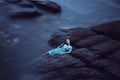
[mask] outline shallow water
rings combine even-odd
[[[117,0],[75,0],[52,0],[54,1],[62,6],[62,12],[59,14],[52,14],[45,12],[44,13],[42,16],[36,18],[30,19],[10,19],[7,15],[9,8],[8,10],[7,4],[3,4],[1,0],[2,5],[1,3],[0,6],[0,22],[2,23],[14,25],[10,30],[12,33],[13,31],[15,32],[15,36],[13,39],[13,45],[9,44],[7,48],[4,48],[0,47],[0,61],[1,65],[0,70],[0,80],[40,80],[41,77],[35,74],[33,74],[25,67],[28,67],[28,64],[31,64],[35,58],[39,57],[41,54],[51,49],[51,48],[47,43],[47,42],[50,38],[51,34],[57,31],[61,28],[67,29],[73,27],[82,27],[86,28],[92,26],[93,26],[106,22],[120,20],[120,5],[119,7],[120,2]],[[14,36],[12,35],[10,35],[10,38]]]

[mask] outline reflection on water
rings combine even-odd
[[[35,58],[41,56],[39,55],[43,53],[52,48],[47,44],[47,43],[52,33],[53,33],[61,28],[65,28],[65,29],[73,27],[79,27],[77,26],[83,27],[87,27],[99,24],[105,22],[117,20],[120,20],[120,15],[117,13],[120,13],[120,9],[119,11],[120,6],[117,5],[119,4],[114,1],[116,0],[92,0],[94,1],[88,0],[53,0],[62,6],[62,12],[59,14],[51,14],[46,12],[42,15],[44,16],[36,17],[38,18],[28,19],[12,20],[7,16],[8,8],[3,5],[0,4],[0,22],[4,22],[5,23],[14,25],[14,27],[12,27],[9,29],[11,33],[12,32],[11,28],[13,29],[15,33],[12,33],[10,37],[10,38],[13,37],[13,34],[17,34],[14,36],[16,36],[13,40],[14,43],[18,43],[15,45],[11,46],[11,45],[6,48],[4,48],[0,47],[0,62],[2,65],[0,68],[1,72],[0,73],[1,77],[0,80],[10,80],[8,79],[15,80],[40,80],[41,77],[37,75],[31,73],[27,70],[26,66],[32,62]],[[15,30],[16,28],[20,30]],[[6,30],[6,28],[3,29]],[[6,39],[9,40],[9,38]]]

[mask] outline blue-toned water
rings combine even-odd
[[[4,31],[0,30],[2,35],[4,33],[11,37],[12,39],[13,43],[10,43],[9,38],[6,38],[9,43],[9,45],[5,48],[0,47],[0,64],[1,62],[0,71],[0,80],[40,80],[41,77],[39,75],[31,73],[28,68],[28,64],[31,64],[35,58],[39,57],[41,54],[51,49],[51,48],[47,43],[47,42],[50,38],[51,34],[53,34],[53,33],[61,28],[67,29],[73,27],[85,27],[85,28],[96,25],[106,22],[120,20],[120,1],[118,0],[52,0],[61,5],[62,9],[62,12],[59,14],[52,14],[45,12],[44,13],[42,16],[36,18],[30,19],[10,19],[7,14],[9,10],[8,5],[9,4],[2,3],[2,0],[1,0],[0,9],[0,22],[3,23],[13,25],[9,30],[15,33],[14,38],[12,34],[7,33],[3,30]]]

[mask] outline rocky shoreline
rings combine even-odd
[[[72,45],[74,48],[74,50],[69,54],[57,55],[49,58],[45,58],[41,57],[38,61],[34,62],[33,67],[34,65],[34,71],[39,74],[43,77],[43,80],[120,80],[120,38],[120,21],[115,21],[111,22],[99,25],[94,27],[88,28],[80,28],[80,27],[68,29],[61,29],[60,31],[56,32],[52,35],[50,40],[48,42],[51,46],[55,47],[59,44],[63,42],[66,38],[70,38],[72,43]]]

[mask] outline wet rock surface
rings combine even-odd
[[[109,23],[107,23],[103,25],[103,24],[100,25],[92,28],[92,30],[99,34],[102,34],[110,37],[111,38],[115,39],[120,40],[120,30],[119,32],[120,28],[120,21],[115,21],[108,24]]]
[[[28,1],[23,1],[16,4],[22,7],[30,7],[30,8],[34,7],[34,5]]]
[[[61,11],[61,7],[56,3],[52,1],[44,2],[46,1],[32,0],[5,0],[6,4],[7,2],[10,8],[11,7],[9,14],[10,17],[13,18],[31,18],[40,16],[44,11],[48,11],[54,13],[60,13]],[[12,4],[12,8],[11,6]]]
[[[61,7],[59,5],[52,1],[46,1],[48,2],[36,0],[30,0],[31,2],[35,4],[38,8],[47,10],[48,11],[53,13],[57,13],[61,12]]]
[[[51,38],[48,43],[53,46],[55,46],[59,45],[59,44],[64,42],[64,40],[68,38],[71,39],[72,46],[74,46],[75,48],[76,44],[75,43],[84,38],[89,37],[87,36],[92,36],[96,35],[96,33],[92,31],[91,31],[88,29],[81,28],[77,27],[78,28],[72,28],[68,30],[66,30],[60,29],[62,30],[55,33],[51,36]],[[73,43],[74,43],[74,44],[73,45]]]
[[[13,3],[17,3],[23,1],[21,0],[5,0],[5,2]]]
[[[42,15],[42,13],[41,13],[35,9],[33,8],[13,8],[13,10],[11,10],[11,12],[9,14],[11,18],[31,18],[36,17],[40,15]]]
[[[37,73],[42,74],[43,80],[120,80],[120,64],[119,60],[120,56],[120,43],[118,39],[116,38],[111,38],[111,36],[107,36],[103,34],[98,34],[97,32],[87,28],[81,28],[77,27],[79,28],[63,29],[61,29],[61,30],[53,34],[50,40],[49,39],[49,44],[54,47],[58,45],[59,43],[63,42],[66,38],[70,38],[73,46],[74,46],[74,50],[69,54],[66,54],[53,56],[49,58],[45,58],[41,57],[34,65],[34,68]],[[112,28],[110,23],[105,23],[106,26],[104,26],[106,29],[108,31],[116,26],[112,26]],[[119,31],[120,29],[115,29],[113,33]],[[103,27],[104,24],[103,24],[99,26],[102,27]],[[120,28],[120,26],[117,26],[118,27]],[[113,24],[115,23],[113,22],[112,22]],[[110,25],[110,28],[107,28],[109,27]],[[111,33],[112,35],[112,32]]]

